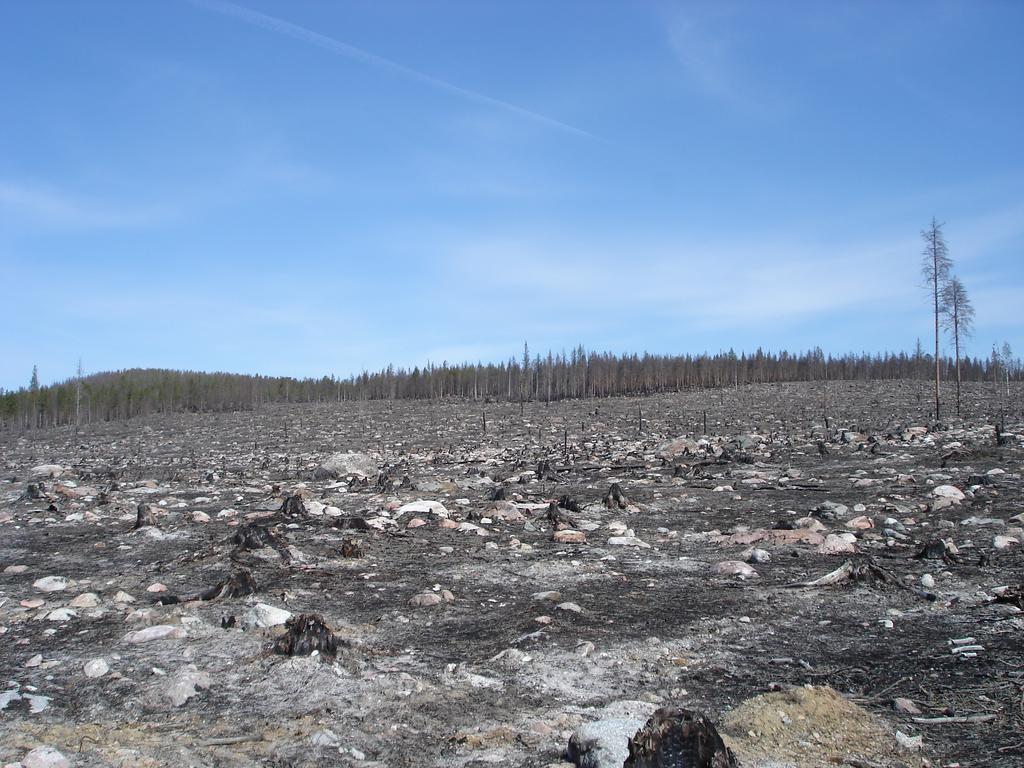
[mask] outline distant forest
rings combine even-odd
[[[150,369],[136,369],[79,376],[51,385],[40,387],[35,369],[29,385],[16,391],[0,391],[0,430],[20,430],[118,420],[157,413],[252,410],[270,403],[299,403],[365,400],[455,398],[512,401],[552,401],[564,399],[638,395],[759,383],[832,380],[925,379],[934,374],[933,358],[920,350],[910,353],[825,355],[820,348],[799,354],[762,352],[738,355],[732,351],[709,355],[618,355],[588,351],[581,346],[568,353],[531,357],[527,346],[521,358],[495,364],[430,365],[408,369],[390,367],[375,373],[365,372],[342,379],[327,376],[316,379]],[[960,358],[964,381],[1020,381],[1021,362],[993,352],[992,358]],[[945,379],[954,371],[954,360],[945,358],[940,361]]]

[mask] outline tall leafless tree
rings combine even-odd
[[[940,319],[944,307],[943,292],[948,281],[952,264],[942,230],[942,225],[934,217],[928,229],[922,230],[921,236],[925,244],[921,269],[925,284],[933,303],[934,322],[935,366],[935,417],[938,422],[940,415],[940,357],[939,353]]]
[[[944,327],[951,335],[954,343],[956,371],[956,412],[959,417],[961,409],[961,373],[960,356],[961,340],[972,335],[975,312],[965,289],[959,278],[952,275],[944,287],[942,296],[943,314],[942,323]]]

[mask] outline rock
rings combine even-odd
[[[559,610],[576,613],[582,613],[583,609],[577,604],[573,602],[564,602],[557,605],[556,608]]]
[[[44,592],[52,592],[61,591],[67,588],[70,584],[69,580],[63,577],[55,576],[47,576],[34,581],[33,586],[36,590]]]
[[[134,644],[144,643],[162,639],[180,639],[187,636],[185,631],[180,626],[168,625],[154,625],[140,630],[128,633],[125,637],[125,641]]]
[[[161,593],[166,592],[168,588],[163,584],[159,582],[155,582],[147,587],[147,592],[154,593]]]
[[[1020,540],[1012,536],[998,535],[993,538],[993,547],[998,550],[1004,550],[1021,544]]]
[[[449,512],[441,502],[418,500],[406,504],[400,507],[395,514],[396,520],[407,514],[428,514],[438,518],[445,519],[449,518]]]
[[[207,690],[212,682],[209,674],[198,670],[195,665],[188,665],[178,671],[172,678],[164,691],[164,695],[174,707],[181,707],[191,698],[197,695],[197,689]]]
[[[651,545],[633,536],[613,536],[606,541],[609,546],[647,548]]]
[[[421,518],[415,517],[408,522],[406,526],[407,529],[415,529],[427,525],[427,522]]]
[[[209,523],[211,520],[210,516],[206,513],[201,511],[195,511],[191,513],[191,518],[193,522],[200,523]]]
[[[70,602],[69,605],[74,608],[92,608],[97,607],[100,603],[100,599],[95,593],[87,592],[79,595]]]
[[[920,581],[921,586],[925,589],[933,589],[936,583],[934,577],[930,574],[925,574],[921,576]]]
[[[95,658],[85,664],[83,670],[86,677],[92,679],[101,677],[109,671],[109,666],[103,658]]]
[[[753,578],[758,578],[759,574],[749,565],[741,561],[721,561],[710,566],[710,571],[712,575],[725,576],[735,576],[742,579]]]
[[[62,622],[66,622],[77,616],[76,612],[70,608],[64,607],[50,612],[46,617],[47,621]]]
[[[265,603],[258,603],[247,612],[243,621],[243,627],[248,628],[268,628],[283,625],[290,619],[292,615],[289,611],[269,605]]]
[[[28,565],[10,565],[5,567],[3,572],[10,574],[17,574],[26,572],[28,569]]]
[[[572,764],[580,768],[621,768],[628,757],[628,742],[644,725],[645,721],[639,719],[611,718],[583,724],[572,733],[567,750],[567,755]]]
[[[920,715],[921,711],[914,702],[906,698],[897,698],[893,700],[893,705],[895,710],[904,714],[915,715]]]
[[[428,607],[437,605],[443,602],[442,596],[434,592],[422,592],[410,599],[409,604],[413,607]]]
[[[565,544],[586,544],[586,534],[582,531],[571,529],[564,529],[556,532],[552,535],[552,541]]]
[[[814,512],[815,516],[825,519],[836,519],[843,518],[849,513],[849,508],[845,505],[836,502],[826,501],[816,506]]]
[[[756,548],[752,548],[743,553],[741,556],[744,561],[748,563],[766,563],[770,561],[771,557],[770,553],[763,549]]]
[[[335,479],[353,476],[360,478],[376,477],[378,473],[378,463],[365,453],[351,452],[342,452],[334,454],[323,461],[314,471],[314,479]]]
[[[930,494],[936,498],[943,499],[949,499],[953,501],[960,501],[965,498],[965,494],[959,489],[951,485],[941,485],[934,488]]]
[[[663,442],[655,448],[655,457],[663,459],[670,459],[687,455],[697,455],[700,451],[699,445],[695,440],[684,437],[680,437]]]
[[[21,761],[23,768],[69,768],[72,764],[63,754],[53,747],[47,746],[43,746],[31,750]]]
[[[129,594],[123,591],[118,591],[114,597],[114,602],[120,604],[135,603],[135,598]]]
[[[562,596],[560,592],[556,591],[544,591],[535,593],[531,596],[534,601],[547,601],[556,602],[560,600]]]
[[[821,545],[818,546],[817,551],[821,554],[831,555],[842,554],[850,554],[856,552],[856,538],[851,534],[829,534]]]
[[[31,468],[29,471],[30,476],[34,478],[56,478],[63,474],[64,469],[61,465],[55,464],[43,464]]]
[[[42,664],[43,657],[41,654],[37,654],[31,658],[24,664],[28,668],[33,668],[38,667]]]
[[[868,517],[863,515],[851,519],[846,522],[846,527],[857,530],[866,530],[874,528],[874,522]]]
[[[919,735],[911,737],[897,730],[895,736],[897,743],[904,749],[908,751],[917,751],[921,749],[923,745],[923,736]]]

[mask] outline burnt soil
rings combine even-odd
[[[1001,588],[1024,583],[1024,556],[1018,543],[996,549],[995,536],[1020,539],[1024,460],[1021,392],[971,384],[964,394],[964,418],[929,419],[927,391],[916,381],[753,386],[656,396],[552,403],[369,402],[269,407],[230,415],[187,414],[0,437],[0,664],[9,701],[0,713],[0,763],[15,761],[40,744],[56,747],[77,765],[241,765],[532,766],[558,762],[572,728],[618,702],[684,706],[718,719],[753,695],[810,684],[826,685],[879,718],[889,731],[923,736],[923,752],[907,753],[890,765],[1018,766],[1024,764],[1024,615],[1016,605],[994,601]],[[339,640],[336,658],[282,656],[271,651],[284,627],[251,627],[245,617],[256,602],[323,616]],[[814,543],[761,540],[770,562],[751,562],[757,578],[711,575],[714,562],[742,559],[751,546],[727,538],[730,534],[810,524],[813,516],[831,532],[854,532],[856,554],[823,554]],[[870,556],[896,583],[847,582],[823,587],[793,586]],[[366,453],[383,476],[325,478],[315,467],[340,450]],[[581,508],[570,513],[587,543],[554,542],[546,504],[568,494]],[[247,520],[274,528],[288,547],[236,551],[229,538]],[[193,599],[244,567],[254,576],[257,593],[236,598]],[[923,717],[995,715],[990,723],[920,724],[892,706],[897,696],[914,701]],[[948,561],[914,558],[927,541],[949,540],[959,553]],[[185,634],[134,644],[128,634],[156,624],[176,627]],[[451,522],[431,512],[397,513],[415,499],[441,502]],[[181,704],[168,691],[192,674],[205,678]],[[151,504],[159,526],[133,529],[139,503]],[[289,517],[275,511],[293,494],[302,496],[308,513]],[[630,502],[624,510],[600,504],[614,481]],[[62,591],[42,592],[32,585],[48,575],[71,581]],[[412,597],[444,590],[454,599],[415,608]],[[950,640],[967,638],[983,648],[973,657],[954,652]],[[946,484],[962,490],[965,498],[946,502],[931,493]],[[110,672],[89,679],[82,665],[100,657]],[[51,615],[84,593],[96,594],[67,616]],[[357,539],[365,556],[342,557],[343,540]],[[60,464],[59,477],[32,477],[32,467]],[[608,542],[627,528],[636,535],[625,547]],[[1009,437],[997,446],[993,425],[1000,419]],[[43,482],[42,498],[27,498],[28,483]],[[500,521],[495,509],[518,512],[525,519]],[[846,522],[862,515],[872,527],[854,530]],[[826,501],[846,506],[835,515],[819,507]],[[663,445],[678,436],[693,440],[682,448]],[[489,501],[499,485],[509,505]],[[364,519],[381,528],[351,529]]]

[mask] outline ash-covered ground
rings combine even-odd
[[[659,706],[682,706],[709,714],[744,766],[1018,766],[1024,763],[1024,558],[1022,554],[1024,442],[1021,391],[999,392],[991,384],[967,386],[962,419],[928,420],[928,390],[918,381],[753,386],[648,397],[545,403],[375,402],[270,407],[231,415],[171,415],[85,428],[0,436],[0,763],[141,766],[534,766],[560,763],[573,730],[620,721],[628,731]],[[302,615],[320,615],[332,634],[298,633]],[[615,764],[595,743],[593,765]]]

